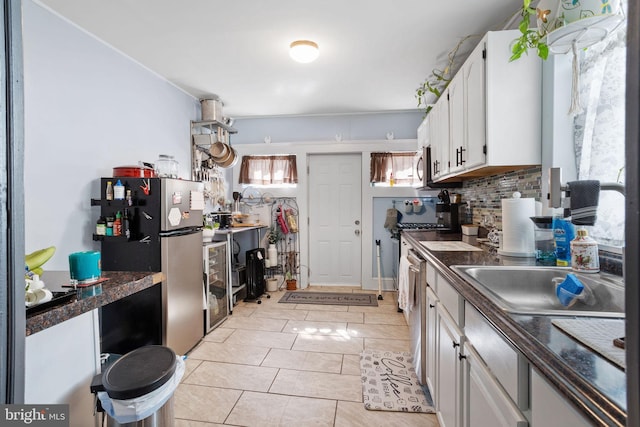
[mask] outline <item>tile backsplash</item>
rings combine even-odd
[[[516,191],[520,192],[523,199],[532,197],[541,202],[541,166],[527,169],[465,181],[461,189],[452,190],[449,192],[461,194],[463,206],[467,201],[471,201],[473,224],[481,224],[485,215],[492,214],[494,218],[494,227],[502,230],[501,199],[509,197]],[[620,255],[600,250],[600,270],[622,276],[622,259]],[[460,218],[465,218],[463,209]]]
[[[518,191],[524,199],[534,197],[537,201],[541,201],[541,167],[537,166],[532,168],[464,181],[462,188],[450,191],[461,194],[463,205],[467,201],[471,201],[473,224],[481,224],[485,215],[492,214],[494,218],[494,226],[500,229],[502,228],[501,199],[511,197],[514,192]]]

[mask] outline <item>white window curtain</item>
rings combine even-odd
[[[625,150],[625,94],[626,50],[626,26],[603,41],[583,51],[580,60],[580,98],[583,112],[574,117],[574,142],[579,180],[598,180],[602,182],[624,182]],[[624,241],[624,197],[617,192],[601,191],[596,224],[590,228],[590,235],[600,242],[615,246],[622,246]]]
[[[239,177],[239,184],[269,185],[296,184],[298,181],[296,159],[295,155],[270,155],[266,156],[243,156],[242,159]]]
[[[393,152],[371,153],[371,166],[370,183],[390,183],[393,176],[394,185],[407,186],[412,186],[420,184],[417,174],[417,164],[419,157],[417,152]]]

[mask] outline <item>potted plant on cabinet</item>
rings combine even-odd
[[[425,114],[429,113],[433,107],[429,98],[433,98],[433,103],[439,99],[443,92],[447,87],[457,69],[456,57],[459,51],[468,40],[479,37],[479,35],[467,35],[460,40],[452,50],[448,52],[446,64],[442,69],[434,68],[431,73],[420,85],[416,90],[415,96],[418,102],[417,107],[425,107]]]

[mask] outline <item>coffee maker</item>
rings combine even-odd
[[[438,195],[439,202],[436,205],[436,216],[438,224],[443,224],[446,228],[440,232],[453,233],[460,233],[461,231],[459,216],[460,204],[458,203],[451,203],[448,191],[447,189],[441,191]]]

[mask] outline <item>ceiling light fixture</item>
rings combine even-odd
[[[313,61],[318,58],[319,54],[318,46],[315,42],[308,40],[298,40],[291,43],[289,52],[292,59],[298,62],[303,63],[309,63]]]

